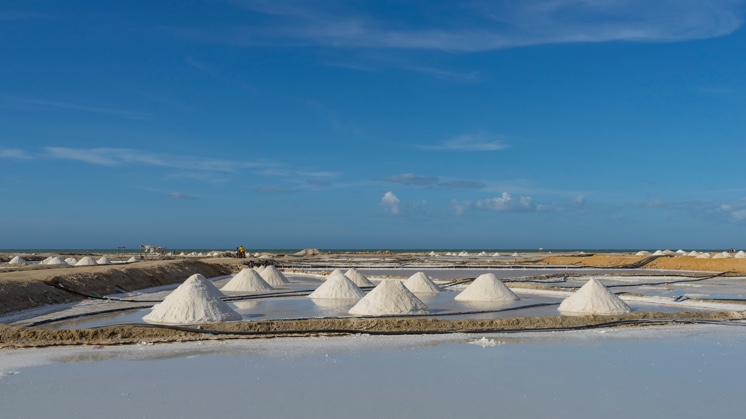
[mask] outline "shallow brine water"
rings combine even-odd
[[[0,360],[0,401],[4,417],[235,417],[371,418],[388,417],[562,417],[585,418],[610,417],[739,417],[746,408],[746,400],[741,395],[742,373],[746,366],[746,327],[710,326],[598,330],[590,332],[537,333],[474,335],[388,337],[300,338],[144,346],[59,348],[3,352]]]

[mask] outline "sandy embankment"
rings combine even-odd
[[[210,263],[192,260],[164,260],[160,261],[147,261],[124,265],[113,265],[37,270],[23,270],[0,273],[0,315],[52,304],[58,304],[80,300],[84,298],[47,285],[50,283],[59,283],[66,287],[88,294],[103,295],[121,292],[128,292],[151,287],[179,283],[191,275],[198,273],[211,277],[229,274],[236,262],[227,260]]]
[[[692,257],[680,256],[675,257],[667,256],[662,256],[642,265],[641,268],[648,269],[675,270],[701,271],[722,272],[739,275],[746,274],[746,259],[710,259],[706,258],[700,259]],[[613,256],[596,254],[588,257],[576,256],[550,256],[543,259],[540,263],[562,265],[574,265],[588,267],[620,267],[636,265],[652,257],[648,256]]]

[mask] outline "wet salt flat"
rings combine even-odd
[[[60,418],[105,417],[285,417],[289,418],[470,417],[554,417],[566,418],[631,417],[741,417],[746,401],[741,395],[742,373],[746,367],[746,326],[688,326],[672,328],[656,327],[569,332],[502,334],[427,336],[372,337],[367,335],[336,338],[296,338],[118,347],[80,347],[6,351],[0,359],[0,402],[4,417],[51,417]]]

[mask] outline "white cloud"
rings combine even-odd
[[[473,204],[472,201],[462,201],[452,200],[450,204],[453,210],[456,215],[462,215],[472,208]]]
[[[465,134],[454,138],[442,141],[438,144],[434,145],[416,145],[415,147],[423,149],[434,150],[465,151],[499,151],[509,148],[509,145],[505,144],[502,140],[488,137],[484,134]]]
[[[18,149],[4,148],[0,148],[0,158],[4,158],[23,159],[32,158],[25,151]]]
[[[485,209],[497,212],[527,212],[535,209],[532,198],[528,196],[521,196],[516,200],[508,192],[503,192],[501,196],[486,199],[478,200],[476,204],[476,208]]]
[[[393,192],[389,191],[384,194],[385,195],[381,198],[380,205],[382,206],[393,215],[398,215],[400,212],[400,200]]]

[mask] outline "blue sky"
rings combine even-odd
[[[746,2],[733,0],[573,0],[428,2],[250,1],[73,2],[10,0],[0,4],[0,225],[0,248],[108,248],[148,243],[170,247],[259,248],[746,248],[746,187],[742,163],[746,150]]]

